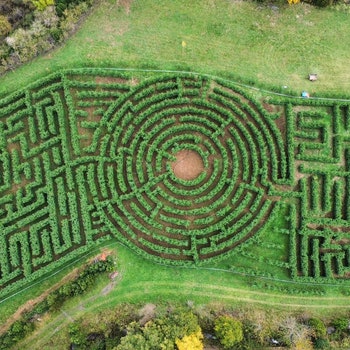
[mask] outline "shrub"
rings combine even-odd
[[[71,343],[76,346],[76,345],[80,346],[84,346],[86,343],[86,335],[87,335],[81,324],[77,323],[78,322],[74,322],[69,325],[69,329],[68,331]]]
[[[44,10],[49,6],[51,6],[55,4],[55,1],[53,0],[31,0],[33,4],[39,11],[43,11]]]
[[[60,23],[60,28],[64,34],[64,37],[67,38],[69,34],[70,33],[75,29],[78,21],[81,17],[83,13],[85,13],[88,9],[88,4],[84,2],[72,8],[68,8],[64,10],[63,14],[63,18]]]
[[[349,331],[349,319],[345,318],[346,317],[343,317],[335,319],[332,323],[335,328],[337,333],[344,333]]]
[[[3,36],[7,35],[12,29],[12,27],[7,17],[0,15],[0,39]]]
[[[330,347],[329,341],[326,339],[320,338],[316,338],[318,339],[315,339],[313,343],[314,345],[314,349],[329,349]]]
[[[315,338],[322,338],[326,337],[326,331],[327,331],[326,327],[324,323],[321,319],[317,318],[312,318],[308,320],[308,324],[313,330],[315,334]]]
[[[177,339],[175,342],[177,346],[178,350],[203,350],[203,345],[202,341],[203,339],[203,335],[201,331],[197,331],[196,333],[192,333],[189,335],[184,336],[182,339]]]
[[[239,343],[243,340],[243,327],[242,322],[232,317],[227,315],[219,316],[215,321],[215,328],[214,326],[215,333],[221,344],[223,345],[224,349],[229,349],[233,347]]]

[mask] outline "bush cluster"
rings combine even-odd
[[[28,1],[20,2],[13,0],[5,0],[5,3],[0,5],[3,10],[0,20],[0,74],[5,72],[51,49],[66,39],[69,35],[76,27],[79,20],[92,4],[94,0],[77,0],[73,1],[59,0],[55,2],[52,0]]]
[[[346,349],[349,341],[349,317],[327,315],[327,321],[318,317],[310,317],[298,312],[282,313],[278,311],[265,311],[258,309],[233,309],[223,306],[196,306],[192,302],[186,307],[170,303],[166,306],[149,304],[145,305],[139,305],[123,303],[93,315],[87,313],[81,318],[70,323],[62,332],[57,343],[57,339],[47,340],[47,347],[55,345],[58,349],[68,347],[78,349],[132,350],[137,349],[162,350],[201,350],[205,347],[213,347],[225,350],[233,349],[242,350],[269,349],[277,346],[280,349],[300,349],[304,350],[321,349]],[[36,322],[33,318],[31,322],[17,321],[1,339],[12,337],[14,343],[29,334],[35,328]],[[36,318],[42,315],[42,311],[36,306]],[[26,316],[32,317],[34,311]]]

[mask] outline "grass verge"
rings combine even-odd
[[[65,303],[59,311],[49,315],[33,334],[20,346],[24,349],[42,349],[49,348],[47,344],[52,344],[61,337],[61,333],[66,331],[66,325],[88,313],[93,314],[104,310],[111,309],[116,305],[124,302],[164,304],[168,302],[183,304],[190,302],[194,305],[199,306],[210,303],[218,303],[232,307],[251,307],[279,312],[301,313],[305,311],[311,315],[320,316],[326,319],[335,315],[340,316],[349,312],[348,297],[343,296],[339,287],[327,286],[322,287],[324,295],[320,296],[312,292],[308,286],[294,283],[289,287],[295,290],[304,291],[306,295],[290,295],[293,293],[281,293],[269,288],[279,283],[261,278],[259,282],[265,285],[264,289],[255,285],[259,279],[242,276],[231,271],[214,271],[206,268],[194,269],[156,265],[138,256],[120,244],[116,242],[108,247],[116,253],[119,276],[116,283],[111,286],[111,282],[102,277],[95,288],[83,296],[74,298]]]

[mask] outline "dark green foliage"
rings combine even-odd
[[[15,343],[21,340],[27,335],[33,331],[35,327],[33,323],[20,320],[14,323],[6,333],[0,336],[0,349],[2,350],[6,350],[13,346]]]
[[[326,327],[324,323],[321,319],[317,318],[312,318],[308,320],[308,325],[313,329],[316,338],[325,338],[326,336]]]
[[[69,331],[68,329],[70,339],[72,343],[75,346],[84,346],[86,342],[86,335],[84,331],[81,326],[77,323],[74,322],[69,325]]]
[[[350,216],[349,173],[350,165],[349,136],[349,104],[326,100],[285,99],[282,113],[269,112],[244,89],[230,82],[188,73],[154,74],[135,83],[127,73],[104,69],[81,69],[56,73],[0,101],[0,170],[1,286],[2,296],[76,258],[98,242],[114,236],[143,256],[150,257],[157,263],[194,266],[217,261],[228,256],[237,248],[246,257],[261,264],[266,261],[265,257],[240,249],[246,243],[262,244],[258,234],[280,214],[280,204],[286,208],[288,225],[280,234],[289,236],[289,261],[277,261],[272,264],[278,267],[291,270],[291,276],[296,279],[321,282],[347,278],[350,263],[346,245]],[[190,149],[202,159],[204,169],[198,176],[190,180],[178,178],[172,168],[177,152]],[[53,307],[69,296],[78,294],[88,288],[91,279],[89,275],[49,297],[48,304]],[[302,289],[290,287],[289,291],[304,293]],[[321,288],[311,292],[324,293]],[[265,249],[275,249],[273,244]],[[312,290],[307,285],[305,293]]]
[[[318,7],[325,7],[330,6],[332,5],[334,1],[332,0],[312,0],[312,4]]]
[[[334,319],[332,323],[335,328],[337,333],[345,333],[349,332],[349,319],[344,317],[340,318]]]
[[[330,344],[328,340],[323,338],[316,338],[313,343],[314,345],[314,349],[326,349],[324,350],[330,349]]]

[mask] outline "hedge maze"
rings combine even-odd
[[[249,93],[233,83],[194,74],[153,74],[139,80],[126,73],[100,69],[82,69],[59,72],[39,81],[25,89],[0,100],[0,294],[7,293],[51,271],[88,250],[102,240],[115,237],[138,253],[161,263],[187,265],[208,263],[232,254],[238,246],[258,235],[262,228],[279,214],[280,202],[288,206],[289,263],[291,276],[296,279],[326,280],[347,279],[350,275],[350,104],[345,102],[286,99],[264,103],[254,100]]]
[[[325,277],[332,278],[350,278],[350,272],[350,169],[350,104],[325,101],[321,105],[319,101],[317,106],[311,105],[297,106],[294,102],[286,104],[287,117],[293,127],[293,138],[295,150],[295,192],[297,199],[294,217],[296,222],[295,229],[291,230],[292,249],[290,251],[290,257],[293,276],[305,276],[315,278]]]

